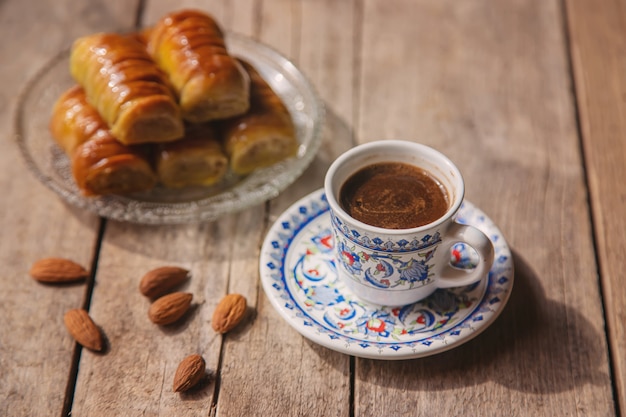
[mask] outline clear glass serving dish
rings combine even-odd
[[[72,205],[92,211],[104,217],[122,221],[150,224],[169,224],[211,221],[222,215],[242,210],[261,203],[276,196],[302,174],[312,161],[320,146],[322,127],[324,120],[324,107],[313,86],[292,62],[273,49],[241,35],[228,33],[226,39],[230,53],[251,63],[284,101],[295,123],[300,146],[296,157],[289,159],[267,168],[258,170],[245,177],[230,175],[218,185],[210,187],[190,187],[178,190],[157,187],[149,192],[122,196],[84,197],[79,191],[72,176],[69,159],[55,143],[48,130],[49,117],[54,103],[61,93],[74,84],[69,72],[69,50],[63,51],[47,65],[26,85],[19,99],[15,121],[15,136],[22,154],[30,170],[47,186]]]

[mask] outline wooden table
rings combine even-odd
[[[0,415],[7,416],[201,416],[443,416],[609,416],[626,414],[626,291],[623,281],[626,192],[625,98],[626,94],[626,3],[589,0],[436,0],[368,0],[98,1],[90,2],[5,0],[0,6],[0,130],[0,191],[0,267]],[[149,226],[106,220],[66,204],[28,172],[14,139],[14,118],[21,90],[42,66],[78,36],[98,31],[128,30],[153,23],[165,13],[183,7],[197,7],[212,13],[227,30],[253,37],[285,54],[312,80],[327,108],[322,148],[305,174],[272,201],[204,224]],[[510,300],[497,320],[480,336],[446,353],[401,362],[355,358],[311,343],[290,327],[272,307],[260,284],[258,265],[260,247],[270,226],[294,201],[321,187],[325,170],[337,155],[358,143],[391,138],[414,140],[444,151],[459,166],[467,182],[466,198],[486,212],[502,231],[514,254],[515,281]],[[137,291],[138,280],[148,269],[166,264],[181,265],[193,273],[187,289],[195,295],[196,309],[183,326],[161,330],[147,320],[148,301]],[[69,257],[93,270],[93,283],[56,287],[41,285],[27,275],[33,261],[50,256]],[[85,306],[107,336],[110,349],[103,355],[78,348],[62,325],[65,310]],[[220,298],[231,291],[246,295],[251,312],[243,324],[223,338],[210,329],[211,314]],[[205,357],[209,376],[201,388],[182,396],[171,391],[172,380],[179,359],[196,351]]]

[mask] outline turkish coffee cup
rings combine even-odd
[[[388,306],[406,305],[422,300],[438,289],[470,285],[486,277],[493,263],[494,253],[493,244],[487,236],[475,227],[455,222],[456,215],[463,202],[465,186],[460,170],[443,154],[425,145],[403,140],[380,140],[356,146],[338,157],[330,166],[325,177],[324,188],[330,211],[338,278],[356,296],[370,303]],[[464,243],[476,251],[476,266],[470,269],[460,268],[451,263],[451,248],[458,243]]]

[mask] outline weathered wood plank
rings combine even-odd
[[[214,388],[215,376],[219,363],[221,339],[210,327],[211,315],[217,301],[226,291],[232,259],[231,237],[235,231],[235,217],[229,217],[220,221],[201,225],[153,227],[112,222],[108,223],[101,251],[91,309],[92,317],[103,328],[111,348],[103,355],[84,354],[81,360],[74,405],[72,412],[77,415],[162,415],[193,416],[207,415],[211,405]],[[168,326],[158,326],[151,322],[147,314],[151,303],[138,290],[139,281],[147,271],[162,265],[176,265],[189,269],[192,277],[179,290],[193,294],[192,310],[180,321]],[[174,393],[172,387],[174,375],[179,362],[188,355],[197,353],[203,356],[207,364],[207,376],[198,388],[184,394]]]
[[[318,349],[298,336],[278,317],[262,294],[258,280],[258,259],[260,246],[267,224],[265,204],[205,225],[158,227],[129,226],[110,221],[105,233],[92,305],[92,314],[106,332],[111,344],[111,350],[104,356],[85,355],[81,363],[73,412],[79,415],[105,410],[111,414],[138,415],[205,415],[212,412],[221,415],[256,414],[262,410],[263,415],[282,415],[286,408],[277,406],[275,392],[280,389],[293,392],[284,396],[285,407],[305,413],[316,406],[319,396],[340,398],[345,416],[349,407],[349,387],[346,383],[348,358],[336,354],[320,366]],[[167,262],[182,263],[192,270],[192,278],[186,290],[201,298],[194,314],[180,328],[176,326],[164,333],[147,321],[148,304],[136,290],[139,277],[150,268]],[[227,29],[263,38],[264,18],[257,16],[254,2],[240,2],[229,7],[220,2],[199,5],[193,3],[175,4],[151,2],[146,4],[143,22],[147,27],[168,11],[186,7],[196,7],[211,12]],[[202,387],[190,397],[171,393],[171,382],[177,361],[188,353],[203,353],[211,376]],[[211,315],[217,302],[227,292],[237,292],[246,296],[250,309],[247,321],[223,338],[215,334],[210,326]],[[282,366],[287,360],[298,364],[298,372],[288,374]],[[316,170],[316,181],[308,181],[308,190],[320,187],[321,170]],[[300,393],[302,387],[293,381],[309,380],[306,392]],[[328,383],[327,376],[332,374],[342,389]],[[302,193],[304,181],[292,187]],[[318,374],[310,375],[310,369],[318,369]],[[266,42],[272,44],[271,36]]]
[[[626,190],[623,183],[626,176],[626,145],[623,140],[626,130],[626,121],[624,109],[624,95],[626,91],[626,77],[624,73],[626,44],[626,27],[623,1],[601,2],[578,0],[567,0],[566,4],[571,52],[587,172],[595,235],[613,363],[617,399],[622,415],[626,412],[626,330],[623,324],[626,320],[626,287],[622,284],[623,270],[623,254],[626,250],[625,230]]]
[[[433,413],[458,415],[615,415],[603,315],[569,70],[563,10],[558,0],[531,0],[459,2],[451,0],[338,1],[239,0],[231,1],[146,1],[142,23],[150,24],[167,11],[192,6],[212,12],[227,29],[257,38],[291,58],[314,83],[327,106],[327,124],[320,153],[302,177],[272,202],[206,224],[156,227],[106,222],[90,312],[107,336],[109,348],[103,355],[82,351],[72,415],[175,415],[179,416],[300,415],[429,415]],[[329,162],[354,143],[386,138],[402,138],[422,142],[443,150],[459,165],[467,181],[467,197],[497,222],[515,253],[516,280],[510,303],[494,325],[468,344],[434,357],[400,363],[356,359],[352,377],[351,358],[308,342],[280,318],[263,293],[258,276],[259,249],[269,225],[296,200],[321,186]],[[0,128],[6,140],[0,142],[0,224],[4,229],[0,250],[3,315],[0,319],[0,415],[58,415],[62,409],[75,346],[63,328],[62,313],[85,302],[85,284],[59,288],[39,285],[26,275],[31,262],[43,256],[69,256],[89,267],[98,234],[99,218],[66,205],[28,173],[10,136],[19,89],[43,63],[78,35],[101,30],[129,29],[135,22],[136,2],[40,3],[36,7],[12,0],[1,5],[0,24],[2,37],[20,41],[0,43]],[[626,341],[622,327],[625,294],[617,283],[624,197],[619,185],[625,169],[621,116],[623,28],[619,4],[568,0],[566,7],[594,224],[619,404],[626,405],[623,349]],[[192,279],[181,289],[194,294],[194,309],[180,324],[161,328],[147,319],[148,302],[136,287],[147,270],[165,263],[189,267]],[[216,304],[227,292],[240,292],[248,298],[249,314],[244,324],[225,336],[216,335],[209,324]],[[177,362],[190,353],[201,353],[207,361],[208,375],[196,390],[182,395],[171,392]]]
[[[77,415],[88,415],[98,412],[114,415],[163,415],[198,416],[211,414],[221,361],[222,338],[212,330],[210,323],[213,310],[222,296],[228,292],[232,272],[237,273],[239,251],[233,251],[233,236],[249,236],[238,228],[242,228],[253,233],[262,227],[263,209],[223,218],[218,221],[199,225],[159,226],[150,227],[110,222],[104,236],[92,305],[92,315],[103,328],[110,342],[110,350],[103,356],[85,355],[81,362],[73,411]],[[147,315],[150,302],[141,295],[137,288],[140,278],[149,270],[160,265],[179,265],[191,270],[191,279],[181,290],[194,295],[193,311],[180,322],[169,326],[159,327],[150,322]],[[172,389],[173,377],[179,362],[188,354],[200,353],[207,363],[207,374],[200,386],[185,394],[174,393]],[[184,7],[197,7],[192,4],[169,5],[153,2],[145,4],[145,13],[140,23],[148,27],[167,12]],[[253,275],[248,279],[244,279],[239,287],[235,283],[232,287],[255,303],[257,287]],[[243,252],[242,257],[255,254]],[[220,16],[220,10],[210,10]]]
[[[0,262],[3,272],[0,276],[2,314],[0,318],[0,414],[8,416],[42,416],[59,415],[62,410],[71,367],[74,344],[63,326],[63,315],[67,309],[83,306],[87,286],[83,284],[59,287],[39,285],[27,275],[30,265],[39,258],[50,256],[69,257],[90,269],[100,223],[96,216],[75,209],[65,204],[50,190],[38,182],[23,162],[13,137],[13,116],[17,108],[19,95],[26,83],[76,36],[113,25],[126,26],[132,22],[127,11],[134,6],[128,2],[91,3],[89,8],[65,1],[26,3],[19,1],[5,1],[1,5],[0,23],[3,40],[0,44],[0,128],[2,139],[0,143],[0,191],[0,225],[3,237],[0,241]],[[48,114],[27,114],[27,123],[47,123]]]
[[[431,410],[450,415],[502,415],[541,415],[550,410],[562,415],[610,415],[614,412],[603,328],[602,309],[596,274],[584,180],[572,101],[562,18],[559,1],[464,2],[397,1],[396,3],[365,1],[363,24],[362,69],[357,136],[360,142],[383,138],[403,138],[422,142],[446,152],[459,166],[467,181],[467,198],[478,205],[501,227],[515,253],[516,281],[510,303],[495,324],[471,343],[439,356],[402,363],[356,360],[355,415],[429,415]]]
[[[347,416],[350,408],[349,358],[310,343],[289,326],[270,305],[258,282],[258,254],[266,229],[285,209],[301,197],[322,186],[324,172],[334,157],[351,145],[351,136],[346,133],[345,123],[350,124],[351,112],[352,86],[350,82],[338,85],[320,80],[349,80],[352,66],[352,36],[338,36],[350,33],[354,7],[353,2],[313,2],[263,1],[255,12],[250,35],[278,50],[293,61],[311,80],[328,106],[328,123],[320,153],[303,176],[270,203],[269,217],[260,233],[247,236],[255,238],[254,247],[248,247],[255,255],[247,260],[245,272],[254,277],[259,287],[255,320],[247,333],[226,336],[219,396],[216,413],[220,416],[258,415],[269,416],[295,415]],[[337,66],[320,65],[320,60],[324,62],[335,61]],[[234,18],[235,28],[242,33],[238,18]],[[235,10],[246,9],[238,2],[233,6]],[[243,20],[247,21],[249,15],[244,13]]]

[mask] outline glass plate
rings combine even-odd
[[[322,126],[324,119],[324,107],[311,83],[289,60],[273,49],[241,35],[227,34],[226,41],[231,54],[245,59],[253,65],[285,103],[295,123],[300,146],[296,157],[284,161],[241,178],[229,176],[220,184],[212,187],[190,187],[179,190],[174,190],[158,187],[151,191],[124,196],[83,197],[78,189],[72,176],[69,160],[61,149],[57,146],[48,130],[49,117],[54,103],[61,93],[74,84],[69,72],[69,50],[61,52],[33,78],[23,91],[19,99],[15,121],[16,140],[29,168],[46,185],[71,204],[94,212],[101,216],[122,221],[151,224],[191,223],[213,220],[224,214],[241,210],[261,203],[276,196],[301,175],[312,161],[320,146]]]

